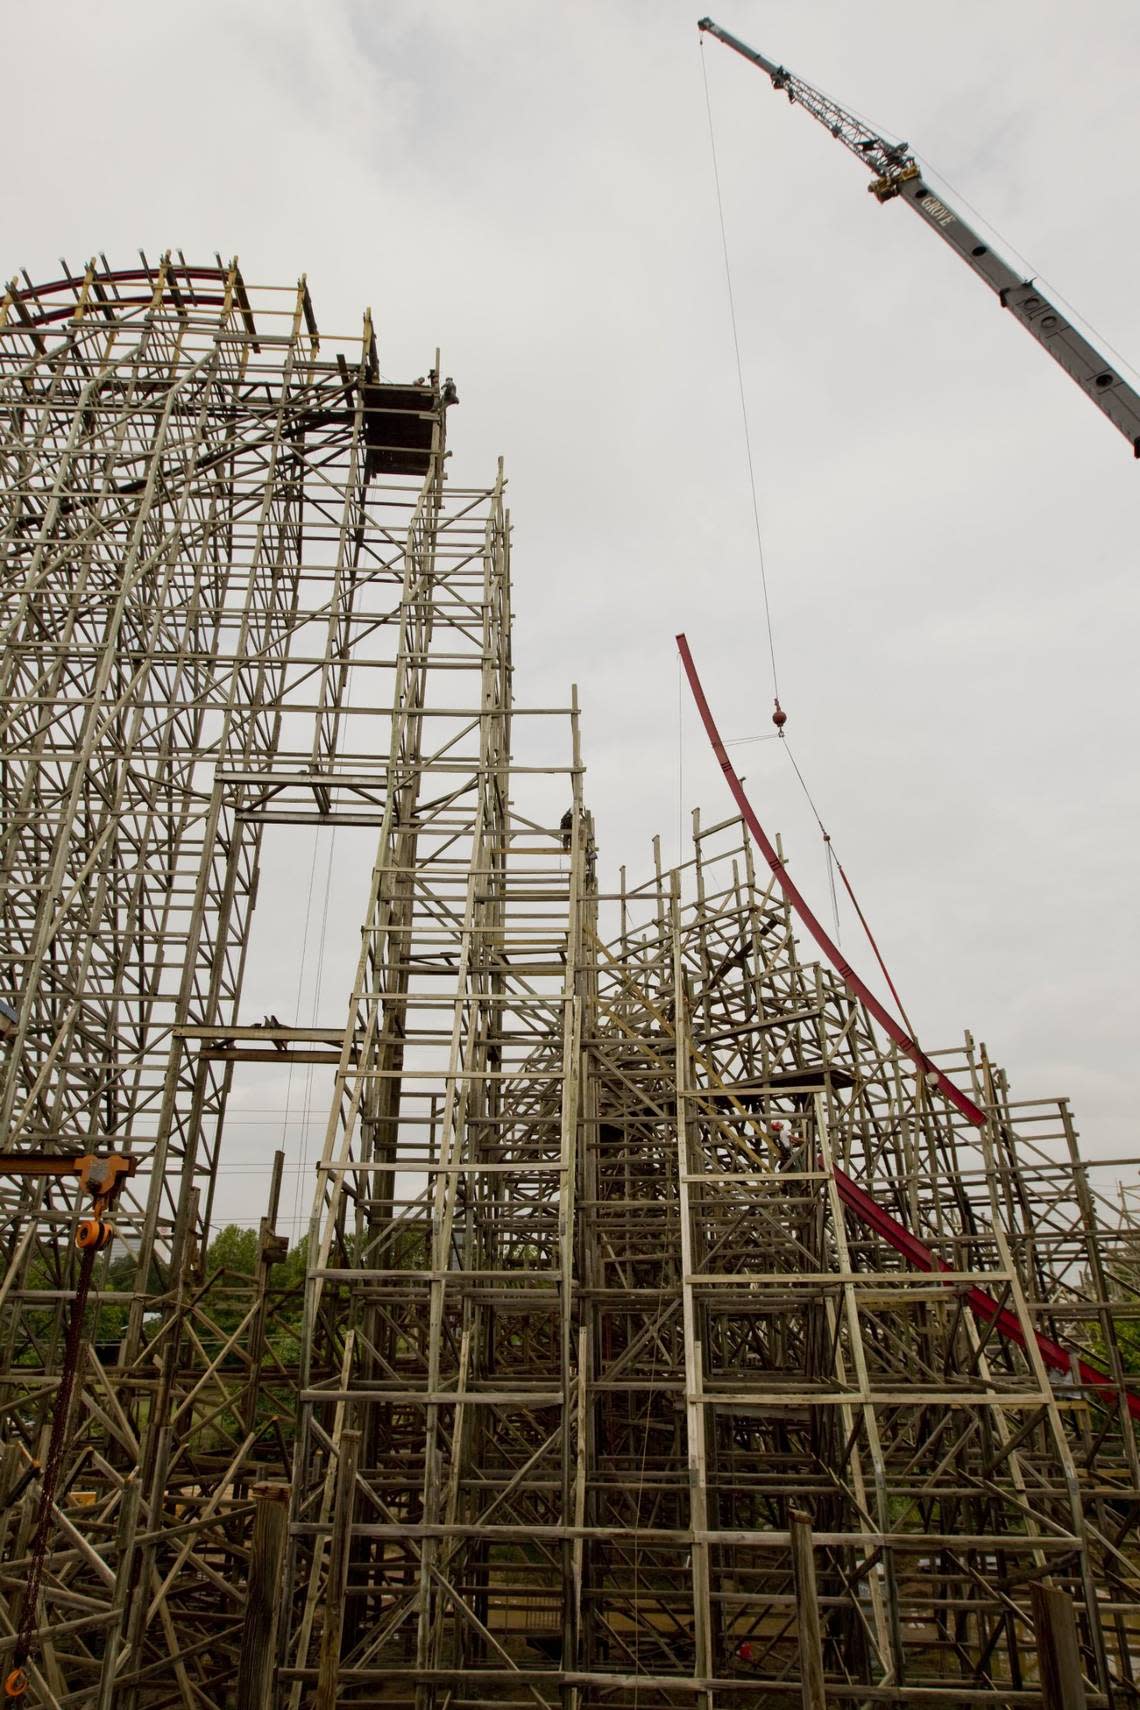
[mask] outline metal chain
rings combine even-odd
[[[83,1250],[76,1290],[72,1305],[48,1448],[43,1469],[39,1507],[31,1548],[30,1568],[25,1586],[14,1655],[16,1666],[21,1668],[30,1654],[37,1621],[37,1606],[51,1532],[55,1497],[67,1442],[67,1430],[79,1360],[84,1317],[99,1248],[94,1245]]]

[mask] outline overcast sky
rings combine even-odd
[[[680,723],[674,631],[687,630],[726,736],[768,731],[772,694],[693,4],[245,0],[60,2],[5,9],[5,265],[43,279],[104,249],[114,266],[180,246],[190,260],[237,254],[250,281],[284,284],[307,272],[322,330],[356,332],[365,303],[375,309],[386,377],[423,374],[438,343],[463,399],[449,427],[457,477],[487,481],[505,454],[515,528],[516,693],[547,705],[577,680],[604,875],[642,872],[655,829],[675,852],[679,800],[720,819],[731,805],[691,713]],[[718,145],[787,732],[926,1045],[950,1044],[969,1026],[1007,1066],[1021,1097],[1070,1092],[1089,1156],[1131,1156],[1137,1033],[1137,648],[1140,612],[1134,532],[1140,472],[1122,438],[907,208],[875,204],[857,163],[753,69],[712,41],[704,49]],[[909,143],[1120,351],[1139,363],[1140,10],[1129,0],[1079,8],[1052,0],[963,0],[921,8],[899,0],[716,0],[718,21]],[[829,909],[820,840],[778,743],[736,750],[755,805],[825,915]],[[343,978],[325,978],[319,1019],[343,1020]],[[354,932],[328,963],[352,962]],[[846,920],[844,948],[867,963]]]

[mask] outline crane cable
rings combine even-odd
[[[703,83],[727,293],[756,540],[775,703],[773,721],[824,841],[836,937],[839,941],[839,912],[833,875],[837,872],[912,1041],[917,1038],[904,1004],[815,803],[802,772],[785,738],[786,716],[780,704],[775,645],[748,412],[723,199],[708,78],[703,33],[699,38]]]
[[[837,871],[899,1012],[911,1040],[917,1042],[917,1036],[900,994],[892,977],[844,867],[835,850],[830,833],[826,829],[803,775],[789,744],[781,730],[780,735],[794,771],[817,823],[827,852],[829,872]],[[833,911],[838,929],[838,912],[832,876],[831,882]]]
[[[50,1436],[42,1474],[39,1504],[30,1553],[30,1561],[16,1633],[12,1668],[4,1679],[4,1697],[9,1700],[20,1698],[29,1684],[24,1666],[31,1654],[37,1623],[37,1609],[52,1527],[56,1495],[66,1447],[69,1420],[81,1352],[82,1329],[99,1246],[83,1248],[75,1293],[72,1300],[62,1367],[56,1392]]]
[[[703,35],[700,39],[702,73],[724,265],[727,294],[736,366],[743,432],[749,477],[751,500],[758,554],[763,601],[776,709],[780,711],[778,677],[772,620],[749,421],[724,210],[709,86],[704,51]]]

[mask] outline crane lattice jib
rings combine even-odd
[[[806,109],[875,175],[869,188],[881,203],[898,197],[911,206],[993,291],[1000,301],[1128,439],[1135,455],[1140,458],[1140,396],[1103,355],[1065,318],[1033,279],[1027,279],[1007,264],[969,224],[924,182],[921,170],[906,143],[892,144],[868,129],[864,123],[817,90],[705,17],[698,26],[765,72],[775,88]]]
[[[867,129],[865,124],[813,86],[771,61],[708,18],[699,21],[699,30],[713,36],[768,74],[775,89],[786,94],[790,102],[800,104],[886,185],[893,185],[886,195],[897,194],[897,181],[909,168],[917,173],[917,167],[905,144],[893,144]]]

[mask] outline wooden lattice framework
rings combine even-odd
[[[835,974],[800,955],[786,906],[734,820],[694,830],[684,865],[601,891],[575,706],[513,707],[509,532],[503,478],[466,490],[446,480],[447,383],[382,381],[373,332],[322,342],[307,288],[247,288],[236,264],[197,268],[171,256],[117,273],[102,263],[43,288],[15,281],[0,306],[0,524],[3,542],[3,1081],[1,1149],[30,1153],[115,1147],[140,1161],[116,1211],[118,1242],[100,1261],[44,1581],[28,1703],[137,1710],[318,1710],[384,1704],[439,1710],[519,1703],[576,1710],[845,1705],[1125,1705],[1137,1702],[1140,1472],[1127,1390],[1140,1294],[1135,1221],[1083,1162],[1067,1104],[1013,1101],[1002,1072],[973,1040],[936,1058],[989,1115],[980,1133],[889,1043]],[[3,1178],[0,1192],[0,1661],[11,1652],[76,1267],[74,1187]],[[371,826],[375,859],[361,878],[362,949],[342,1028],[259,1027],[241,1007],[253,907],[275,825]],[[227,1104],[251,1063],[323,1061],[336,1081],[315,1187],[303,1299],[277,1281],[282,1155],[266,1159],[267,1207],[255,1276],[206,1272]],[[837,1168],[931,1250],[946,1270],[919,1271],[840,1200]],[[1020,1338],[999,1335],[968,1308],[976,1286],[1014,1315]],[[1074,1351],[1072,1379],[1045,1370],[1036,1332]],[[1080,1381],[1078,1353],[1109,1374],[1109,1392]]]

